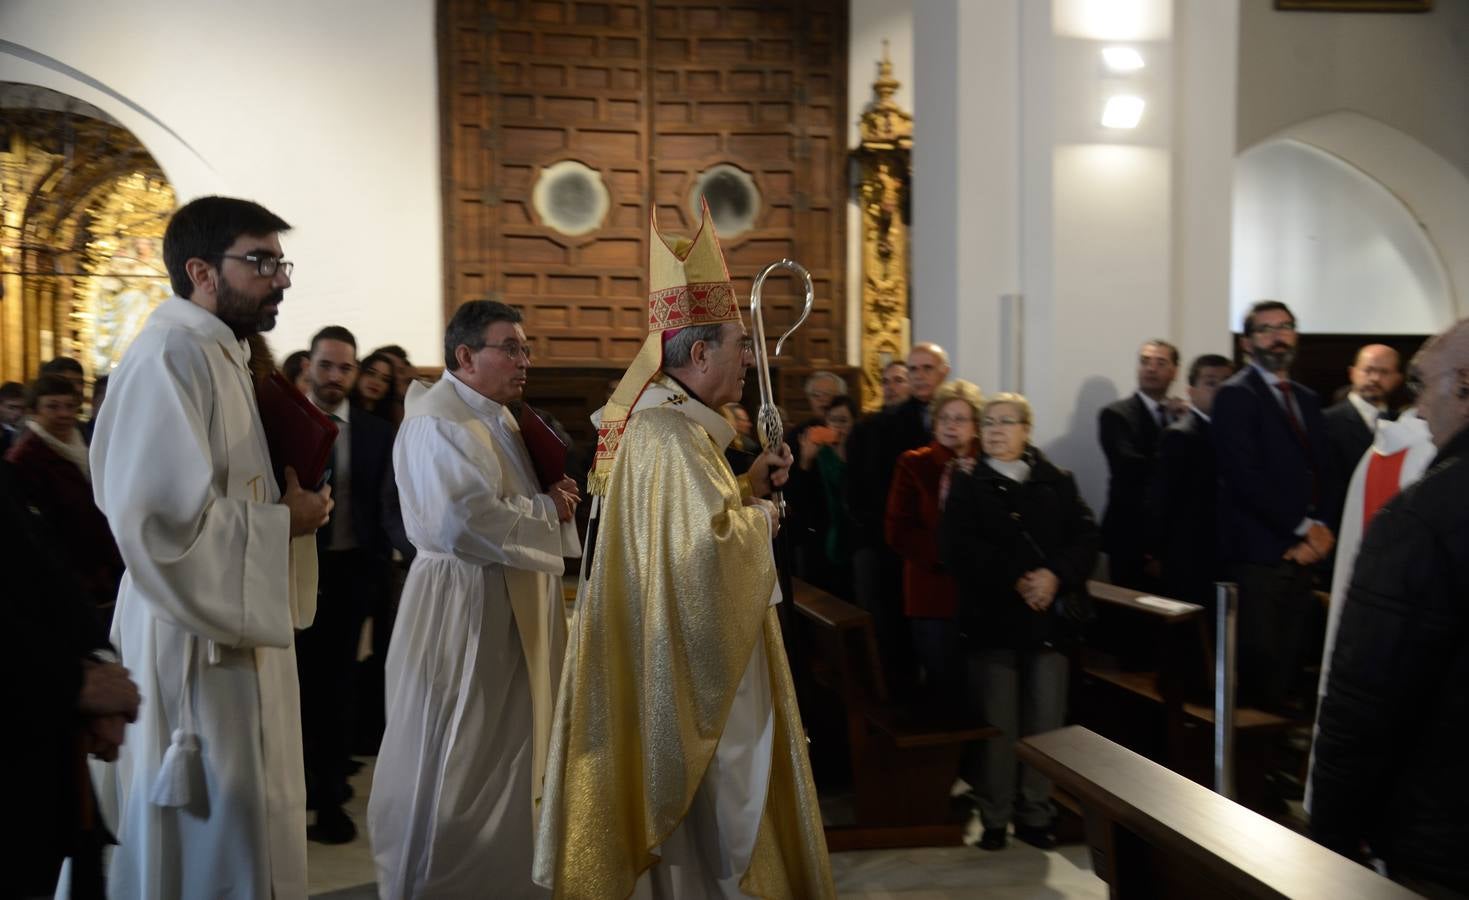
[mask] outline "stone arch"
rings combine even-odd
[[[1311,217],[1299,204],[1321,203],[1314,213],[1326,216],[1324,230],[1341,240],[1343,232],[1350,234],[1353,249],[1321,247],[1318,261],[1300,259],[1312,251],[1301,244],[1289,265],[1318,265],[1317,289],[1328,289],[1333,282],[1325,268],[1335,259],[1337,287],[1345,280],[1348,296],[1357,286],[1366,292],[1375,276],[1384,289],[1398,285],[1406,315],[1383,328],[1384,310],[1358,308],[1333,310],[1322,330],[1344,332],[1434,332],[1469,313],[1469,258],[1461,252],[1469,243],[1469,177],[1416,139],[1375,119],[1350,111],[1337,111],[1292,125],[1240,153],[1236,163],[1235,244],[1233,268],[1232,320],[1239,320],[1239,306],[1259,297],[1246,296],[1259,282],[1249,282],[1250,254],[1270,251],[1259,234],[1240,233],[1251,217],[1259,218],[1261,203],[1286,215]],[[1276,197],[1249,197],[1250,181],[1272,166],[1305,174],[1305,179],[1340,187],[1332,196],[1312,199],[1304,187],[1293,185]],[[1375,236],[1361,229],[1352,232],[1351,219],[1370,212],[1381,228]],[[1350,281],[1349,271],[1366,278],[1365,285]],[[1365,276],[1374,260],[1385,263]],[[1347,327],[1328,324],[1333,317]]]

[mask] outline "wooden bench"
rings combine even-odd
[[[964,823],[951,819],[950,788],[956,778],[963,744],[999,735],[998,729],[961,711],[893,701],[885,681],[870,614],[801,580],[792,581],[795,608],[800,613],[813,682],[840,701],[855,794],[855,825],[827,827],[827,844],[832,851],[894,847],[955,845],[961,842]]]
[[[1214,654],[1203,607],[1093,580],[1087,586],[1098,612],[1099,642],[1081,650],[1073,719],[1181,773],[1205,783],[1211,783],[1212,728],[1216,714],[1208,692],[1213,683]],[[1264,774],[1271,766],[1269,742],[1261,737],[1296,726],[1293,719],[1250,707],[1236,707],[1234,723],[1241,798],[1251,806],[1265,803]],[[1116,634],[1144,637],[1152,658],[1145,660],[1147,668],[1137,669],[1107,653],[1107,625]],[[1121,702],[1105,700],[1106,695],[1124,697]]]
[[[1302,900],[1407,900],[1416,894],[1215,793],[1084,728],[1071,726],[1021,740],[1016,748],[1021,759],[1051,779],[1057,790],[1082,810],[1095,873],[1108,883],[1110,897],[1119,900],[1185,897],[1206,900],[1218,898],[1298,898]]]

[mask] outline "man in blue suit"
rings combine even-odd
[[[1221,387],[1215,399],[1213,431],[1219,478],[1219,557],[1239,586],[1238,653],[1239,687],[1242,701],[1284,713],[1298,713],[1294,703],[1302,694],[1301,645],[1314,600],[1311,568],[1330,553],[1335,537],[1326,523],[1334,521],[1339,500],[1331,474],[1330,451],[1318,397],[1307,388],[1289,379],[1298,341],[1295,317],[1283,303],[1267,300],[1254,304],[1244,322],[1242,345],[1248,363]]]

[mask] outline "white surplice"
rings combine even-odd
[[[553,498],[541,492],[533,466],[510,411],[447,374],[427,391],[411,391],[393,455],[405,530],[418,551],[405,584],[386,665],[387,724],[377,762],[367,816],[382,898],[541,897],[549,894],[531,883],[534,802],[542,773],[533,770],[544,755],[566,639],[561,580],[565,558],[581,555],[574,523],[560,523]]]
[[[116,608],[112,637],[143,696],[141,711],[102,790],[104,809],[114,812],[117,841],[108,876],[111,897],[152,900],[222,896],[281,900],[306,897],[305,794],[293,628],[308,626],[315,609],[315,558],[310,536],[290,541],[290,511],[281,504],[247,366],[248,350],[215,315],[176,296],[156,309],[116,370],[93,437],[90,456],[96,502],[107,517],[127,567]],[[173,741],[198,751],[179,753],[170,768],[180,777],[169,792],[158,793],[159,772]]]
[[[1342,611],[1367,525],[1380,506],[1368,509],[1368,482],[1377,467],[1383,467],[1376,477],[1381,478],[1391,475],[1396,469],[1396,476],[1390,481],[1394,495],[1422,478],[1437,452],[1426,422],[1411,408],[1402,412],[1396,420],[1377,418],[1373,444],[1358,463],[1348,487],[1335,548],[1336,553],[1318,686],[1318,711],[1326,696],[1333,654]],[[1312,750],[1309,757],[1305,802],[1308,813],[1312,803],[1313,789],[1315,728],[1313,728]],[[1380,504],[1387,501],[1380,496],[1372,498]]]

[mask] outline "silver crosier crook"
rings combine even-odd
[[[778,268],[786,268],[796,273],[804,283],[805,295],[802,313],[796,321],[777,341],[774,353],[778,357],[786,340],[804,323],[811,313],[814,301],[814,286],[809,272],[797,262],[783,258],[766,266],[756,277],[751,290],[750,307],[753,331],[753,348],[758,375],[761,401],[756,420],[756,429],[763,451],[778,451],[783,441],[783,424],[775,402],[766,346],[763,317],[761,308],[763,285],[767,277]],[[781,492],[777,491],[772,496],[781,517],[785,516],[786,508]]]

